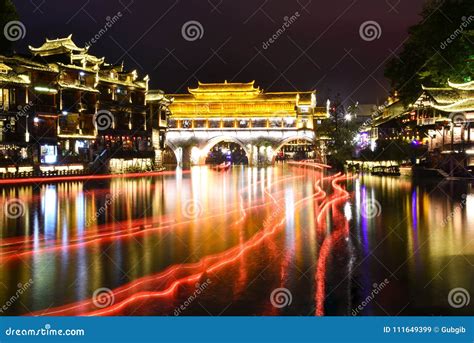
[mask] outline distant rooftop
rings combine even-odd
[[[254,85],[255,81],[250,82],[246,83],[230,83],[226,81],[223,83],[204,83],[198,82],[198,88],[190,88],[188,89],[191,94],[199,95],[209,93],[251,93],[257,95],[262,91],[258,88],[255,88]]]
[[[41,46],[37,48],[30,46],[29,45],[29,49],[33,55],[47,56],[74,52],[84,54],[88,52],[88,48],[80,48],[76,45],[72,39],[72,34],[67,37],[63,38],[59,38],[51,40],[46,38],[46,42]]]

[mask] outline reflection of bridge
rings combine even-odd
[[[222,142],[232,142],[241,146],[247,155],[250,165],[273,163],[277,152],[287,143],[296,140],[303,140],[313,143],[315,139],[314,128],[314,120],[326,117],[326,109],[317,110],[315,92],[293,92],[265,93],[258,88],[254,88],[254,82],[246,83],[225,83],[218,84],[199,84],[198,88],[189,90],[190,94],[174,95],[168,95],[175,99],[170,107],[171,115],[166,140],[166,145],[173,150],[179,165],[204,164],[210,150],[216,145]]]

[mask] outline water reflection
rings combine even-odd
[[[474,196],[471,184],[459,182],[414,181],[410,179],[361,176],[354,179],[335,178],[317,170],[293,166],[281,165],[264,169],[235,167],[228,172],[218,172],[205,167],[197,167],[187,172],[151,177],[2,188],[0,202],[5,203],[12,199],[20,199],[24,205],[23,214],[15,219],[4,212],[0,217],[1,303],[6,303],[17,290],[18,284],[33,279],[33,286],[21,296],[21,301],[14,301],[1,313],[11,315],[52,312],[67,314],[170,315],[192,294],[196,283],[209,278],[212,282],[199,297],[199,301],[187,305],[182,315],[315,315],[350,315],[360,304],[365,303],[358,315],[468,314],[469,308],[454,309],[448,305],[447,296],[451,288],[462,287],[474,294],[472,269],[474,252]],[[115,310],[108,312],[92,301],[94,290],[106,288],[114,292]],[[291,293],[292,301],[284,307],[274,306],[270,297],[275,288],[285,288]],[[365,301],[386,278],[389,282],[374,301]],[[348,200],[337,185],[342,185],[351,193]]]

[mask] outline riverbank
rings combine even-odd
[[[173,171],[167,171],[164,167],[155,171],[141,172],[110,174],[95,174],[82,172],[78,171],[77,174],[63,174],[47,173],[40,175],[33,173],[25,173],[23,177],[9,178],[4,178],[0,179],[0,185],[8,185],[48,183],[64,182],[69,181],[85,182],[93,180],[104,180],[118,178],[132,178],[149,177],[161,175],[173,174]]]

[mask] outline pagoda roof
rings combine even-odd
[[[299,93],[299,92],[296,94],[298,98],[298,105],[310,105],[310,106],[314,104],[315,106],[315,100],[313,94],[315,93],[311,92],[303,92]]]
[[[63,68],[72,69],[81,71],[85,71],[90,73],[94,73],[98,72],[99,68],[97,65],[97,67],[93,66],[89,66],[83,67],[78,65],[72,64],[66,64],[58,62],[56,62],[57,65]]]
[[[448,79],[448,85],[453,88],[460,90],[467,90],[471,91],[474,90],[474,81],[472,81],[460,84],[455,83],[451,82]]]
[[[64,89],[71,89],[83,91],[97,93],[101,93],[97,89],[78,84],[74,84],[63,82],[59,81],[61,82],[58,82],[59,87],[63,88]]]
[[[214,103],[212,102],[220,103],[224,102],[239,103],[256,103],[269,101],[278,102],[290,102],[296,104],[299,96],[299,105],[312,105],[312,95],[315,92],[274,92],[268,93],[262,92],[254,96],[248,96],[250,93],[244,93],[231,92],[227,93],[208,93],[209,96],[197,96],[194,94],[166,94],[166,96],[175,98],[176,102],[191,103]]]
[[[0,70],[6,72],[8,72],[12,70],[12,68],[1,62],[0,63]]]
[[[317,106],[316,108],[315,106],[314,115],[317,116],[328,116],[328,112],[327,107],[323,106]]]
[[[156,89],[158,90],[149,90],[146,96],[146,101],[149,102],[153,102],[155,101],[167,103],[169,104],[173,102],[174,99],[169,97],[165,94],[163,90]]]
[[[463,99],[447,105],[439,105],[433,104],[432,106],[437,109],[444,112],[457,112],[474,111],[474,97],[469,98]]]
[[[99,81],[114,84],[130,87],[145,88],[146,88],[146,81],[130,81],[107,77],[103,75],[99,75]]]
[[[436,102],[440,104],[447,104],[452,103],[457,100],[461,99],[461,95],[459,91],[455,89],[451,88],[442,88],[428,87],[422,86],[423,91],[428,95]]]
[[[189,93],[196,95],[207,94],[212,94],[235,93],[247,93],[257,95],[261,92],[260,88],[255,88],[254,85],[255,81],[250,82],[246,83],[230,83],[226,81],[223,83],[204,83],[198,82],[198,88],[188,88]]]
[[[38,70],[50,72],[56,72],[58,71],[57,67],[53,64],[49,64],[41,63],[34,61],[26,57],[20,56],[21,55],[17,55],[10,57],[0,56],[0,59],[3,60],[3,63],[8,63],[11,67],[12,65],[21,66],[28,69]]]
[[[24,85],[28,85],[31,83],[30,78],[26,75],[11,73],[5,74],[1,74],[0,72],[0,84],[7,84]]]
[[[82,63],[88,63],[96,65],[101,65],[104,63],[105,59],[105,57],[99,58],[95,56],[88,54],[75,54],[71,56],[72,61],[79,61]]]
[[[80,48],[73,42],[72,38],[72,34],[67,37],[55,39],[54,40],[46,39],[46,42],[41,46],[37,48],[30,46],[29,45],[29,49],[33,55],[48,56],[76,52],[83,54],[87,52],[89,48]]]
[[[265,92],[259,87],[255,87],[255,81],[244,83],[236,83],[224,81],[223,83],[206,83],[198,82],[198,88],[188,88],[189,94],[169,94],[168,96],[176,98],[177,102],[255,102],[264,101],[287,102],[297,102],[301,105],[311,105],[315,106],[314,91],[310,91],[300,92],[296,91],[290,92]]]

